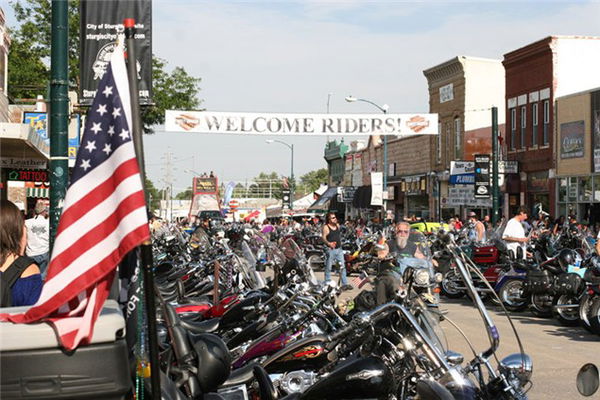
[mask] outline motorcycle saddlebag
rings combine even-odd
[[[484,246],[482,247],[474,247],[472,255],[472,260],[477,264],[493,264],[498,263],[499,259],[499,253],[498,249],[494,246]]]
[[[108,299],[96,322],[92,339],[89,345],[81,346],[72,352],[67,352],[59,348],[56,335],[52,328],[46,323],[28,324],[13,324],[9,322],[0,322],[0,368],[1,372],[0,398],[5,399],[111,399],[125,399],[131,391],[131,377],[127,346],[124,336],[125,330],[125,322],[117,302]],[[1,312],[18,313],[25,311],[28,307],[1,308]]]
[[[546,271],[532,270],[527,272],[527,279],[525,283],[525,288],[528,293],[536,294],[539,293],[544,293],[548,292],[551,288],[552,284],[550,274]]]
[[[563,295],[561,294],[575,295],[579,293],[584,289],[585,283],[579,275],[575,273],[566,273],[558,276],[555,283],[554,292],[557,294]]]

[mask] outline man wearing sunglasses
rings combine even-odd
[[[341,235],[340,226],[337,220],[335,213],[329,212],[326,217],[326,223],[323,227],[322,236],[324,242],[328,247],[326,264],[325,265],[325,281],[327,282],[331,280],[331,268],[334,261],[338,261],[340,266],[340,271],[342,287],[340,288],[343,290],[350,290],[354,287],[348,284],[343,251],[341,245]]]
[[[385,258],[391,253],[395,254],[398,258],[416,258],[425,259],[424,255],[417,244],[413,241],[409,240],[410,232],[410,223],[403,221],[396,224],[395,229],[396,237],[387,241],[383,246],[384,248],[378,252],[378,258]]]

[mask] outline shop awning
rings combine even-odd
[[[27,188],[27,197],[44,198],[48,198],[49,196],[49,189],[47,188]]]
[[[331,200],[337,196],[337,187],[330,187],[306,210],[317,210],[328,211],[330,208],[330,204]]]

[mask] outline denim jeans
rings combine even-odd
[[[344,258],[344,254],[342,248],[333,249],[329,248],[327,252],[327,258],[325,266],[325,281],[331,281],[331,269],[333,262],[337,260],[340,266],[341,282],[342,285],[346,285],[348,284],[346,271]]]
[[[38,266],[40,270],[41,274],[43,280],[45,280],[47,269],[47,268],[49,261],[49,252],[46,253],[34,256],[29,257],[32,258]]]

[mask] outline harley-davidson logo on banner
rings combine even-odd
[[[368,135],[438,135],[438,114],[293,114],[259,113],[214,112],[178,111],[168,109],[165,114],[165,131],[231,134],[260,135],[341,135],[345,136]]]
[[[474,186],[475,190],[474,194],[475,198],[488,198],[491,196],[490,183],[490,163],[491,159],[490,155],[475,155],[474,158],[475,165],[474,166],[475,179]]]
[[[99,81],[105,73],[112,53],[116,45],[118,34],[124,32],[123,23],[124,18],[133,18],[136,22],[135,26],[136,60],[139,83],[139,92],[140,104],[150,104],[152,95],[152,5],[151,0],[81,0],[80,7],[81,22],[80,29],[81,56],[80,61],[80,104],[89,106],[93,101]]]

